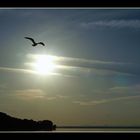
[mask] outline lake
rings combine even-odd
[[[57,127],[55,131],[53,132],[139,132],[140,134],[140,127]]]

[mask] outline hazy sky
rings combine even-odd
[[[39,120],[46,119],[52,120],[57,125],[140,125],[140,68],[140,9],[68,9],[0,9],[0,111],[8,113],[10,115],[17,117]],[[48,55],[55,58],[54,63],[56,67],[53,71],[46,75],[39,74],[32,65],[37,63],[35,59]],[[40,46],[36,47],[32,47],[30,41],[25,39],[25,36],[33,37],[37,41],[43,41],[47,47]]]

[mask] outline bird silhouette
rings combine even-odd
[[[42,42],[35,42],[33,38],[27,37],[23,37],[26,39],[30,39],[28,40],[32,41],[33,44],[31,45],[34,47],[38,45],[39,44],[44,46],[46,45]]]

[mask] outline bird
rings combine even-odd
[[[35,42],[33,38],[27,37],[23,37],[26,39],[30,39],[28,40],[32,41],[33,44],[31,45],[34,47],[38,45],[39,44],[44,46],[46,45],[42,42]]]

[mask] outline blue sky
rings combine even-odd
[[[140,125],[139,119],[140,115],[139,109],[140,105],[139,101],[140,97],[140,66],[139,62],[140,58],[140,46],[139,48],[140,40],[140,9],[93,9],[68,9],[55,8],[51,9],[0,9],[0,65],[0,110],[21,118],[30,118],[38,120],[45,119],[49,119],[59,125]],[[34,69],[31,67],[32,61],[39,55],[48,55],[52,56],[56,59],[57,69],[49,75],[43,75],[36,74]],[[32,37],[39,41],[43,41],[47,47],[32,47],[30,42],[24,38],[26,36]]]

